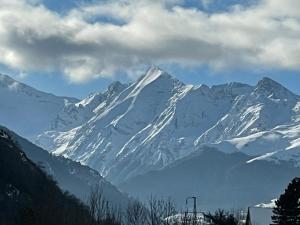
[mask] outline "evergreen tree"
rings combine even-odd
[[[205,215],[207,219],[211,220],[211,224],[214,225],[237,225],[238,223],[238,221],[234,218],[233,214],[229,214],[229,213],[219,209],[218,212],[217,210],[213,216],[211,213]]]
[[[294,178],[285,191],[285,193],[281,195],[277,201],[276,202],[276,206],[273,210],[274,215],[272,217],[273,225],[300,225],[300,178]]]

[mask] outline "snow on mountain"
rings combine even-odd
[[[207,145],[213,146],[223,151],[231,152],[240,151],[252,156],[257,156],[248,163],[258,160],[273,160],[278,161],[283,160],[293,162],[295,166],[299,166],[300,158],[300,149],[299,140],[300,134],[299,111],[300,97],[294,94],[276,82],[268,78],[263,78],[254,88],[250,95],[238,97],[230,111],[219,121],[211,128],[205,132],[195,141],[196,147]]]
[[[151,132],[151,127],[157,127],[158,120],[157,116],[164,111],[172,96],[182,94],[184,85],[178,81],[172,78],[167,74],[155,68],[153,68],[143,77],[135,83],[129,86],[113,99],[103,112],[100,107],[97,108],[98,112],[95,116],[86,123],[79,127],[74,128],[69,132],[61,132],[55,137],[54,141],[57,146],[53,145],[56,154],[62,154],[73,159],[78,160],[95,168],[100,171],[103,175],[107,175],[110,169],[118,163],[121,163],[120,159],[126,159],[122,156],[128,153],[126,146],[145,131]],[[134,155],[138,153],[133,150],[129,155]],[[39,141],[45,139],[45,136],[40,136]],[[49,132],[44,134],[49,136]],[[89,152],[84,150],[89,148]]]
[[[202,144],[215,144],[227,140],[227,147],[232,151],[239,150],[235,146],[235,142],[244,141],[237,139],[253,134],[252,140],[262,132],[266,132],[278,125],[289,122],[296,122],[292,118],[296,115],[295,108],[299,97],[290,92],[279,84],[268,78],[264,78],[254,87],[239,83],[231,83],[209,87],[205,85],[196,86],[184,84],[158,68],[153,67],[142,77],[134,83],[124,89],[110,100],[110,104],[101,105],[94,110],[95,115],[83,125],[75,127],[69,131],[57,132],[57,130],[46,132],[39,136],[37,143],[54,153],[77,160],[94,168],[110,180],[117,183],[128,178],[153,169],[159,169],[191,153]],[[264,154],[272,151],[260,145],[261,153],[256,149],[249,153],[255,156],[260,153]],[[272,140],[268,142],[262,138],[262,142],[267,146],[272,145]],[[272,117],[275,109],[281,117]],[[283,146],[287,146],[290,142],[289,138]],[[272,139],[270,135],[266,140]]]
[[[106,92],[102,93],[97,92],[91,94],[86,98],[78,102],[75,102],[70,104],[66,104],[57,115],[52,124],[51,129],[54,130],[65,131],[78,126],[86,122],[98,113],[104,110],[107,105],[122,91],[129,85],[125,84],[122,84],[118,81],[111,84],[108,88]]]
[[[25,110],[28,117],[32,111],[44,113],[44,117],[37,115],[27,120],[31,121],[34,117],[43,119],[41,127],[35,124],[31,133],[36,137],[35,143],[51,152],[78,161],[95,169],[112,182],[119,183],[129,178],[154,169],[160,169],[206,145],[211,146],[225,152],[241,151],[251,156],[255,159],[293,161],[297,166],[299,149],[300,103],[300,97],[296,95],[278,83],[268,78],[264,78],[254,86],[238,83],[231,83],[209,87],[205,85],[194,86],[184,84],[157,67],[152,67],[146,74],[133,83],[129,84],[114,83],[103,93],[95,93],[80,101],[67,100],[63,98],[41,93],[47,97],[46,106],[36,103],[35,98],[26,97],[31,110]],[[21,117],[21,107],[16,110],[18,115],[8,114],[10,107],[1,103],[4,107],[2,116],[8,115],[11,120]],[[25,123],[16,123],[16,131],[26,133],[25,137],[28,137]],[[7,96],[16,96],[9,88],[2,88]],[[55,102],[63,102],[52,108],[49,99]],[[19,101],[14,98],[11,104],[15,107]],[[4,117],[3,121],[8,121],[8,116]],[[5,122],[9,127],[14,124]],[[45,111],[46,107],[53,109]]]
[[[259,81],[257,85],[251,93],[247,95],[241,95],[235,100],[231,109],[228,113],[211,128],[201,135],[196,142],[201,143],[215,142],[236,137],[240,137],[271,129],[279,125],[295,122],[293,118],[296,115],[293,109],[300,100],[299,96],[297,96],[290,92],[279,84],[267,78],[262,79],[264,80]]]
[[[64,106],[72,103],[78,101],[77,99],[65,97],[58,97],[54,95],[42,92],[16,81],[8,76],[0,74],[0,93],[1,97],[0,102],[0,124],[8,127],[16,131],[21,135],[25,136],[31,140],[33,140],[38,134],[51,128],[51,121],[55,118],[57,114]]]
[[[268,131],[259,132],[246,136],[233,138],[233,139],[224,140],[213,143],[198,144],[196,148],[200,149],[204,146],[214,147],[224,152],[229,153],[238,152],[242,152],[253,157],[248,163],[252,163],[259,160],[263,160],[274,161],[280,163],[280,161],[287,161],[291,162],[295,166],[300,167],[300,125],[292,125],[288,126],[279,126],[272,129]]]

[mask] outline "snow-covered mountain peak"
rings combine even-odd
[[[107,90],[110,92],[118,92],[118,93],[122,91],[124,88],[123,89],[124,85],[125,84],[120,83],[122,82],[116,81],[114,82],[109,85]]]
[[[6,75],[2,74],[0,74],[0,83],[1,87],[7,87],[14,83],[18,82],[16,81],[10,77]]]
[[[272,79],[268,77],[263,77],[262,79],[258,81],[257,86],[258,87],[266,89],[275,88],[281,88],[282,86],[282,85]]]
[[[39,91],[22,83],[21,83],[6,75],[2,74],[0,74],[0,88],[3,88],[9,91],[14,92],[22,92],[31,95],[38,95],[39,93]]]
[[[151,67],[146,73],[145,75],[140,78],[139,83],[145,85],[146,85],[162,77],[168,78],[172,78],[171,77],[170,75],[159,68],[157,67]]]
[[[36,89],[30,86],[18,81],[7,75],[3,74],[0,73],[0,91],[2,92],[11,93],[13,96],[15,92],[16,93],[21,96],[23,97],[27,96],[29,98],[33,97],[34,98],[39,98],[44,100],[42,101],[51,101],[55,99],[59,99],[59,101],[63,101],[66,105],[69,102],[75,102],[79,101],[78,99],[71,97],[60,96],[56,96],[53,94],[44,92]]]
[[[15,130],[22,135],[23,135],[32,140],[41,132],[50,129],[51,125],[51,121],[55,118],[57,114],[65,105],[79,101],[78,99],[65,97],[61,97],[57,96],[37,90],[27,85],[17,81],[6,75],[0,74],[0,94],[2,97],[0,100],[0,106],[1,110],[0,123]]]
[[[181,82],[172,76],[168,73],[158,67],[154,66],[153,66],[149,68],[149,69],[145,74],[145,75],[140,78],[140,79],[136,82],[140,84],[138,85],[142,85],[144,86],[157,80],[172,80],[176,82]]]
[[[11,77],[7,75],[3,74],[0,73],[0,83],[3,85],[9,85],[16,82],[19,83],[19,82],[15,80]]]
[[[294,98],[296,97],[294,93],[293,93],[283,86],[277,82],[267,77],[265,77],[259,81],[255,87],[254,94],[257,95],[262,95],[269,98],[276,99],[283,99]]]
[[[132,84],[130,89],[131,91],[129,95],[128,94],[129,99],[131,97],[140,95],[142,92],[146,94],[145,92],[149,93],[150,94],[150,92],[155,92],[158,94],[161,92],[167,92],[175,88],[176,89],[181,87],[185,85],[184,84],[178,80],[173,77],[169,74],[161,69],[157,67],[152,67],[144,74],[146,75],[141,76],[136,82]]]

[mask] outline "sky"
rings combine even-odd
[[[268,76],[300,95],[300,0],[294,0],[119,0],[79,0],[0,0],[0,72],[11,76],[40,90],[60,95],[82,98],[95,91],[104,91],[111,82],[118,80],[125,82],[132,82],[145,73],[149,66],[156,65],[185,83],[215,85],[235,81],[254,85],[263,77]]]

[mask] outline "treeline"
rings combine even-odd
[[[143,203],[137,200],[132,199],[128,204],[126,209],[112,206],[104,197],[101,187],[97,187],[92,190],[90,197],[87,202],[90,218],[93,218],[91,225],[174,225],[178,224],[187,225],[205,224],[214,225],[237,225],[238,221],[239,213],[230,213],[223,210],[218,210],[214,213],[202,214],[198,213],[195,219],[192,213],[186,213],[183,211],[178,211],[174,202],[171,198],[159,198],[155,196],[150,196],[147,201]]]
[[[164,219],[176,214],[175,205],[170,198],[161,199],[151,196],[148,201],[144,204],[139,201],[133,199],[130,201],[125,209],[123,208],[111,206],[104,196],[101,188],[97,187],[91,191],[91,195],[87,203],[90,212],[90,216],[95,219],[93,225],[99,225],[103,224],[112,225],[158,225],[169,224],[168,220]]]
[[[135,200],[131,200],[125,209],[111,205],[109,201],[106,200],[102,190],[99,186],[92,190],[92,192],[85,205],[74,197],[64,192],[60,203],[55,199],[50,200],[52,194],[48,193],[49,201],[22,208],[8,220],[2,222],[3,225],[58,225],[174,225],[179,224],[186,225],[203,224],[206,220],[205,224],[215,225],[237,225],[238,221],[233,215],[220,209],[213,214],[209,213],[204,215],[204,218],[197,218],[196,224],[192,214],[187,215],[182,211],[177,211],[174,202],[169,198],[159,198],[152,196],[145,203]]]
[[[192,212],[187,213],[184,211],[178,211],[174,202],[171,198],[158,198],[151,195],[145,203],[135,200],[130,201],[126,209],[117,208],[113,207],[109,207],[109,202],[105,200],[105,198],[102,193],[101,188],[94,188],[88,202],[91,217],[94,218],[94,225],[108,224],[109,225],[180,225],[194,225],[198,224],[215,225],[237,225],[241,216],[238,211],[230,213],[220,209],[213,213],[199,213],[198,211],[196,219]]]

